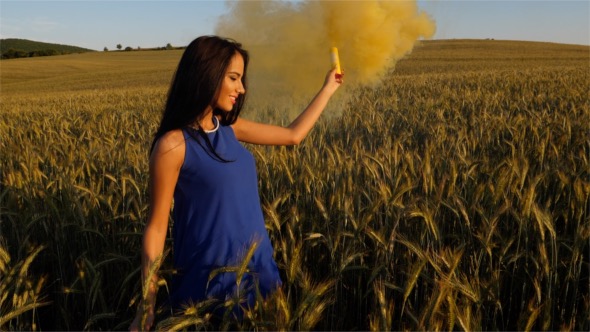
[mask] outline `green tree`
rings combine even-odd
[[[121,50],[122,49],[122,45],[121,44],[117,44],[117,46],[116,46],[118,50]]]
[[[16,50],[12,48],[10,48],[10,49],[3,53],[2,56],[3,59],[7,59],[18,58],[29,57],[29,53],[22,50]]]
[[[105,46],[103,50],[105,52],[109,51],[107,50],[109,49]]]

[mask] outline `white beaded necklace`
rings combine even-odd
[[[213,118],[215,123],[215,127],[211,130],[205,130],[203,129],[206,134],[207,132],[207,134],[216,132],[219,128],[220,124],[218,118],[215,116],[213,116]]]

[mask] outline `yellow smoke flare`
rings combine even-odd
[[[330,52],[331,56],[332,68],[335,69],[336,69],[336,74],[340,75],[342,73],[340,63],[338,50],[336,47],[332,47]]]

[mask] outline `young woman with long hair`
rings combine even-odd
[[[288,127],[282,127],[254,122],[239,117],[246,95],[246,78],[249,55],[236,41],[215,36],[202,36],[190,43],[183,54],[171,85],[162,118],[151,147],[149,168],[150,176],[150,210],[144,233],[142,247],[142,279],[148,286],[147,304],[142,306],[129,329],[136,330],[139,326],[143,308],[147,308],[146,330],[153,324],[156,293],[156,275],[146,282],[149,269],[163,253],[169,217],[173,202],[173,250],[174,266],[177,272],[173,277],[170,296],[171,307],[179,309],[185,303],[194,303],[210,298],[223,300],[237,291],[250,293],[255,286],[264,297],[282,284],[273,256],[273,249],[266,231],[257,187],[258,183],[253,155],[238,141],[266,145],[295,145],[300,143],[315,124],[333,94],[344,81],[333,69],[326,75],[323,86],[307,107]],[[249,273],[240,281],[240,290],[236,289],[236,273],[211,273],[219,268],[240,264],[244,254],[254,241],[258,244],[256,250],[248,264]]]

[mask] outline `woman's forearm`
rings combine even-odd
[[[333,93],[333,92],[324,86],[316,95],[305,110],[287,127],[293,131],[294,139],[297,144],[302,141],[313,127],[324,110]]]
[[[142,266],[141,270],[142,274],[142,281],[143,287],[148,287],[148,300],[152,301],[155,300],[155,296],[157,288],[158,275],[158,271],[162,258],[166,233],[148,226],[145,231],[143,239],[142,252]]]

